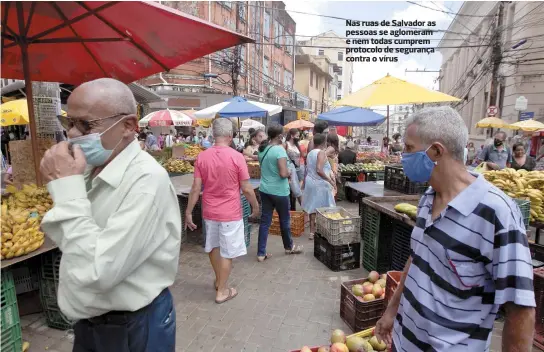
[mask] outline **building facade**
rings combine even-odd
[[[476,128],[476,123],[487,116],[488,106],[497,106],[498,116],[508,123],[518,122],[520,115],[514,108],[516,99],[521,95],[528,99],[528,107],[522,118],[533,115],[536,120],[544,121],[544,38],[544,5],[539,2],[464,2],[459,11],[459,15],[455,17],[439,45],[443,60],[439,79],[440,91],[457,97],[463,100],[455,106],[463,117],[469,130],[471,141],[482,142],[493,132],[489,129]],[[459,35],[459,33],[471,33],[467,35]]]
[[[338,100],[352,93],[353,83],[353,62],[345,62],[345,49],[337,49],[340,48],[347,48],[347,44],[345,43],[345,39],[340,36],[333,31],[328,31],[300,42],[298,42],[301,49],[305,53],[311,55],[324,56],[328,57],[333,67],[333,73],[337,74],[338,78],[336,88],[331,88],[337,91],[334,100]]]
[[[295,68],[297,73],[295,84],[296,93],[300,93],[309,98],[309,105],[307,109],[313,113],[314,117],[321,113],[329,110],[329,106],[333,103],[330,99],[330,87],[333,80],[333,67],[328,57],[315,55],[303,54],[296,54],[296,64]]]
[[[149,87],[165,98],[168,107],[179,109],[200,109],[225,100],[235,94],[254,100],[289,106],[294,105],[293,97],[294,67],[295,23],[285,10],[285,4],[280,1],[254,1],[250,2],[226,1],[161,1],[162,4],[211,22],[255,39],[255,44],[248,44],[226,49],[184,64],[166,73],[154,75],[140,81],[140,83]]]

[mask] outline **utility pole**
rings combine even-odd
[[[321,113],[323,113],[324,107],[324,103],[325,91],[325,87],[323,87],[322,92],[322,100],[321,109]]]
[[[232,88],[233,96],[238,96],[238,79],[240,71],[240,55],[242,48],[241,44],[233,48],[234,52],[234,56],[233,61],[231,67],[231,74]],[[237,6],[235,11],[236,25],[236,32],[239,32],[239,27],[240,7],[245,6],[245,2],[236,2]]]
[[[504,10],[504,2],[499,0],[499,7],[497,17],[492,26],[493,31],[493,35],[491,43],[492,45],[491,57],[492,59],[492,78],[490,92],[490,105],[497,105],[498,99],[499,74],[499,70],[502,59],[501,36],[501,29],[503,24]],[[501,117],[502,111],[499,111],[498,115]]]

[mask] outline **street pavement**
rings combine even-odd
[[[351,331],[339,316],[341,282],[367,276],[367,272],[362,269],[334,273],[313,257],[313,243],[305,236],[295,239],[297,243],[303,244],[305,252],[300,255],[285,255],[280,236],[270,236],[268,242],[268,252],[272,254],[271,258],[262,263],[256,262],[257,227],[254,223],[248,255],[235,260],[229,284],[238,290],[238,296],[231,301],[219,305],[215,303],[214,276],[207,256],[200,245],[195,243],[194,239],[182,246],[178,276],[171,290],[175,301],[177,321],[176,351],[203,351],[210,352],[233,351],[285,352],[305,346],[317,346],[328,343],[332,329],[343,329],[348,335]],[[31,344],[29,351],[68,352],[72,350],[73,333],[47,328],[43,314],[22,317],[23,339]],[[500,344],[503,323],[496,322],[493,333],[491,351],[501,351]],[[357,204],[341,204],[357,212]]]

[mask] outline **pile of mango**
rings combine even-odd
[[[495,171],[484,171],[483,174],[485,178],[512,198],[530,200],[530,221],[535,221],[544,222],[544,171],[538,171],[516,170],[509,168]]]

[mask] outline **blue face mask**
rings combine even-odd
[[[436,164],[431,160],[427,154],[430,147],[425,150],[426,151],[422,151],[411,153],[402,153],[402,158],[401,160],[403,167],[405,175],[413,182],[427,182],[431,179],[432,172]]]
[[[92,166],[101,166],[105,164],[111,156],[113,152],[121,142],[122,137],[114,148],[115,149],[109,150],[105,149],[101,141],[101,136],[114,126],[122,120],[119,120],[103,132],[101,133],[94,133],[74,138],[69,139],[68,142],[72,145],[78,145],[82,150],[85,156],[87,163]]]

